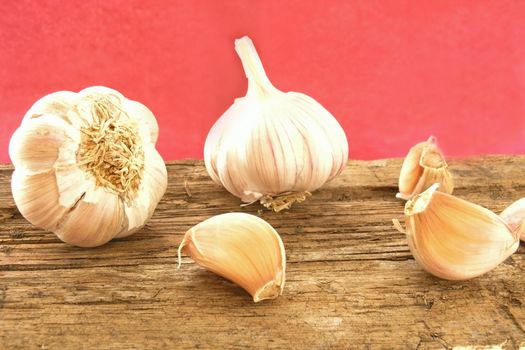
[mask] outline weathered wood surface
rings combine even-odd
[[[256,205],[239,208],[239,201],[209,179],[201,161],[179,161],[169,165],[169,188],[150,223],[140,233],[95,249],[82,249],[64,245],[53,234],[31,227],[17,211],[10,193],[10,167],[0,167],[0,348],[15,349],[218,348],[289,348],[325,349],[334,348],[421,349],[450,348],[461,345],[492,346],[513,349],[525,346],[525,248],[522,244],[518,252],[492,272],[468,282],[450,282],[437,279],[422,271],[412,258],[403,235],[392,228],[391,219],[401,215],[404,203],[394,198],[400,159],[367,162],[353,161],[341,176],[289,211],[278,213],[269,212]],[[180,270],[176,269],[176,250],[185,230],[207,217],[229,211],[243,211],[259,215],[273,225],[281,235],[287,251],[287,281],[284,293],[279,299],[254,304],[248,294],[231,283],[199,267],[186,257]],[[486,157],[449,161],[457,183],[456,194],[497,211],[525,194],[525,157]]]

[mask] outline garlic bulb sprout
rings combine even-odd
[[[242,62],[248,81],[248,90],[246,96],[236,99],[232,106],[222,115],[209,132],[205,143],[204,154],[206,168],[213,181],[224,186],[229,192],[238,197],[244,202],[250,203],[258,200],[267,207],[277,211],[290,207],[292,203],[304,200],[310,193],[338,175],[346,166],[348,155],[348,145],[345,133],[337,121],[330,113],[311,97],[295,92],[283,92],[274,87],[266,76],[263,66],[252,42],[247,36],[235,41],[235,48]]]
[[[412,147],[404,160],[400,173],[399,182],[399,192],[395,197],[407,200],[429,188],[433,183],[440,183],[440,191],[451,194],[453,192],[454,184],[445,159],[441,151],[438,147],[436,138],[432,136],[426,141],[419,143]]]
[[[12,136],[9,147],[10,156],[15,168],[12,178],[12,192],[17,206],[22,215],[34,225],[53,232],[64,242],[81,247],[92,247],[104,244],[112,239],[130,235],[140,229],[152,215],[155,208],[166,190],[167,176],[165,164],[155,148],[158,132],[158,127],[154,116],[145,105],[127,99],[117,91],[103,87],[90,87],[78,93],[62,91],[45,96],[35,103],[26,114],[21,125]]]
[[[511,228],[513,230],[517,231],[520,235],[520,239],[525,242],[525,198],[521,198],[523,199],[518,200],[505,209],[500,215],[503,219]]]
[[[254,303],[266,299],[273,299],[282,294],[285,282],[285,270],[286,260],[284,247],[280,237],[270,224],[256,216],[243,213],[227,213],[210,218],[193,227],[187,231],[182,242],[179,247],[179,268],[180,266],[182,253],[189,254],[195,262],[213,272],[237,284],[247,291],[253,297]]]
[[[451,280],[464,280],[473,278],[492,270],[517,250],[519,246],[519,240],[517,232],[512,230],[500,216],[485,208],[442,192],[437,191],[439,185],[435,184],[405,204],[405,216],[406,232],[398,221],[394,220],[395,227],[406,234],[410,249],[415,259],[426,271],[440,278]]]

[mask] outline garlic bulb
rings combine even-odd
[[[525,242],[525,197],[512,204],[501,213],[500,215],[503,219],[509,225],[512,230],[517,231],[520,235],[521,240]]]
[[[266,299],[273,299],[281,295],[284,287],[286,258],[283,244],[280,237],[270,224],[256,216],[243,213],[227,213],[210,218],[193,227],[187,231],[182,242],[179,247],[179,268],[181,261],[181,256],[183,252],[190,255],[198,264],[223,277],[237,284],[247,291],[253,297],[254,303]]]
[[[290,207],[293,202],[304,200],[313,191],[338,175],[345,167],[348,156],[348,144],[344,131],[334,117],[315,100],[303,94],[295,92],[283,92],[275,88],[266,76],[264,69],[251,40],[247,36],[235,41],[235,48],[242,62],[248,81],[248,90],[246,96],[235,100],[234,104],[222,115],[209,132],[205,143],[204,154],[206,168],[213,181],[224,186],[228,191],[245,202],[249,203],[259,200],[263,205],[276,211]]]
[[[512,231],[502,218],[485,208],[442,192],[437,192],[439,184],[435,184],[405,204],[405,216],[406,231],[409,247],[415,259],[426,271],[440,278],[451,280],[462,280],[469,279],[490,271],[514,253],[519,246],[519,240],[516,232]],[[405,232],[397,220],[393,222],[398,230]]]
[[[395,197],[407,200],[429,188],[433,183],[440,183],[440,191],[451,194],[454,188],[453,181],[444,157],[437,145],[437,141],[435,137],[431,136],[428,140],[417,144],[410,149],[402,165],[399,180],[399,192]]]
[[[158,132],[158,127],[154,116],[144,105],[127,99],[117,91],[103,87],[90,87],[78,93],[63,91],[50,94],[37,101],[26,114],[21,125],[12,136],[9,147],[10,156],[15,168],[12,178],[12,192],[18,209],[27,220],[37,226],[53,232],[64,242],[81,247],[94,247],[105,243],[114,238],[125,237],[140,229],[150,217],[165,191],[167,184],[167,173],[163,160],[155,148]]]

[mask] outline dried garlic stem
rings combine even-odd
[[[265,94],[266,91],[271,92],[275,92],[275,89],[266,74],[260,58],[251,39],[246,36],[235,41],[235,49],[240,58],[247,78],[249,83],[248,90],[248,94],[256,93],[260,96]]]

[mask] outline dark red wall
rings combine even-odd
[[[38,1],[5,0],[0,2],[0,162],[8,162],[7,147],[9,138],[26,110],[42,95],[58,90],[78,90],[91,85],[108,85],[147,105],[156,115],[161,126],[160,150],[165,159],[201,158],[205,137],[212,124],[236,97],[244,95],[247,82],[233,47],[234,39],[246,34],[254,40],[271,79],[279,89],[304,92],[315,98],[336,116],[347,132],[351,158],[377,158],[403,155],[412,144],[434,133],[449,155],[492,153],[525,153],[525,1],[281,1],[213,1],[118,1],[114,0]]]

